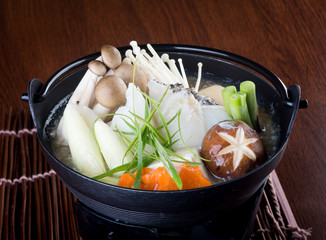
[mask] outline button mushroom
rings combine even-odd
[[[113,70],[117,68],[121,65],[121,61],[122,61],[121,55],[118,49],[113,46],[109,45],[105,45],[101,47],[101,53],[102,59],[105,65],[109,67],[109,68]]]
[[[106,66],[100,61],[96,60],[92,60],[88,65],[88,69],[93,73],[98,76],[104,76],[107,72]]]
[[[128,84],[133,82],[133,77],[134,65],[125,64],[121,64],[114,72],[114,75],[120,78],[128,85]],[[134,84],[139,87],[141,91],[146,93],[147,89],[147,84],[148,80],[146,75],[141,68],[137,67],[136,68],[134,80]]]
[[[112,109],[115,109],[120,106],[125,104],[126,100],[126,92],[127,88],[125,82],[121,79],[113,75],[103,77],[98,83],[95,88],[95,96],[98,103],[93,107],[93,110],[99,115],[101,115],[109,113]]]
[[[236,178],[248,172],[259,164],[265,160],[265,153],[263,143],[257,132],[248,126],[245,122],[237,120],[230,120],[226,121],[222,121],[211,128],[207,133],[203,140],[202,145],[201,156],[211,161],[205,161],[205,164],[212,173],[215,176],[220,179],[228,180]]]

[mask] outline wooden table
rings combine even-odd
[[[54,2],[30,0],[31,1],[15,0],[13,1],[0,1],[0,103],[10,105],[16,108],[28,105],[20,100],[21,94],[25,92],[29,81],[33,78],[38,78],[44,82],[54,72],[62,66],[77,58],[98,51],[101,45],[106,44],[117,46],[129,45],[130,40],[135,40],[139,43],[168,43],[196,45],[215,48],[237,53],[260,63],[276,73],[286,85],[299,84],[302,89],[302,98],[309,99],[309,108],[298,112],[285,155],[276,170],[299,226],[303,228],[313,227],[313,239],[322,239],[326,234],[326,140],[326,101],[321,98],[326,92],[325,82],[326,76],[326,12],[323,0],[273,0],[252,0],[166,1],[125,0],[117,1],[71,1],[59,0]]]

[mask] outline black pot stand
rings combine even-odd
[[[185,240],[195,240],[200,239],[211,240],[244,239],[249,239],[252,232],[255,221],[255,217],[260,203],[263,190],[265,186],[265,182],[256,193],[247,201],[243,205],[236,209],[223,215],[219,215],[216,219],[212,219],[200,224],[174,229],[164,229],[140,226],[126,223],[101,215],[88,207],[79,201],[74,203],[76,216],[77,216],[79,232],[83,240],[94,239],[108,239],[117,240],[126,239],[131,237],[136,240],[140,239],[157,240],[168,240],[172,239]]]

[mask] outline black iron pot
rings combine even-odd
[[[197,62],[203,62],[203,78],[223,80],[230,84],[237,85],[244,80],[251,80],[256,83],[258,103],[268,110],[272,105],[275,113],[272,119],[280,125],[280,139],[275,153],[263,164],[249,173],[242,176],[237,179],[229,181],[216,185],[198,189],[179,191],[147,191],[123,188],[99,182],[82,175],[66,166],[54,157],[45,128],[46,121],[51,111],[58,102],[71,93],[75,88],[87,69],[88,62],[98,57],[101,53],[96,53],[77,60],[65,66],[52,76],[44,85],[37,79],[31,80],[28,87],[28,99],[33,119],[36,127],[39,140],[43,148],[46,159],[71,192],[82,202],[93,210],[106,216],[132,224],[159,227],[173,227],[200,222],[224,212],[234,209],[242,204],[252,196],[264,182],[269,174],[273,171],[283,156],[298,108],[307,106],[307,100],[300,100],[300,87],[296,84],[287,89],[279,78],[266,68],[246,58],[230,53],[213,49],[192,46],[176,45],[152,45],[159,54],[168,53],[173,60],[182,57],[186,72],[192,74],[197,71]],[[128,47],[124,47],[119,49],[123,54]]]

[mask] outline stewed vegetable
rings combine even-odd
[[[237,177],[247,172],[265,159],[264,146],[258,133],[252,129],[256,124],[258,115],[254,83],[246,82],[241,85],[239,93],[234,86],[225,87],[216,84],[200,90],[200,83],[206,81],[201,77],[204,66],[198,62],[198,75],[195,84],[189,83],[181,58],[176,61],[165,54],[160,57],[149,43],[147,47],[151,55],[144,49],[140,49],[136,42],[131,41],[131,48],[123,54],[113,46],[107,44],[101,48],[101,56],[89,63],[87,71],[69,100],[56,131],[55,145],[59,144],[70,151],[67,157],[60,157],[61,160],[70,159],[73,167],[81,173],[98,180],[124,187],[138,188],[148,190],[178,190],[209,186],[218,182]],[[246,123],[233,119],[243,119]]]

